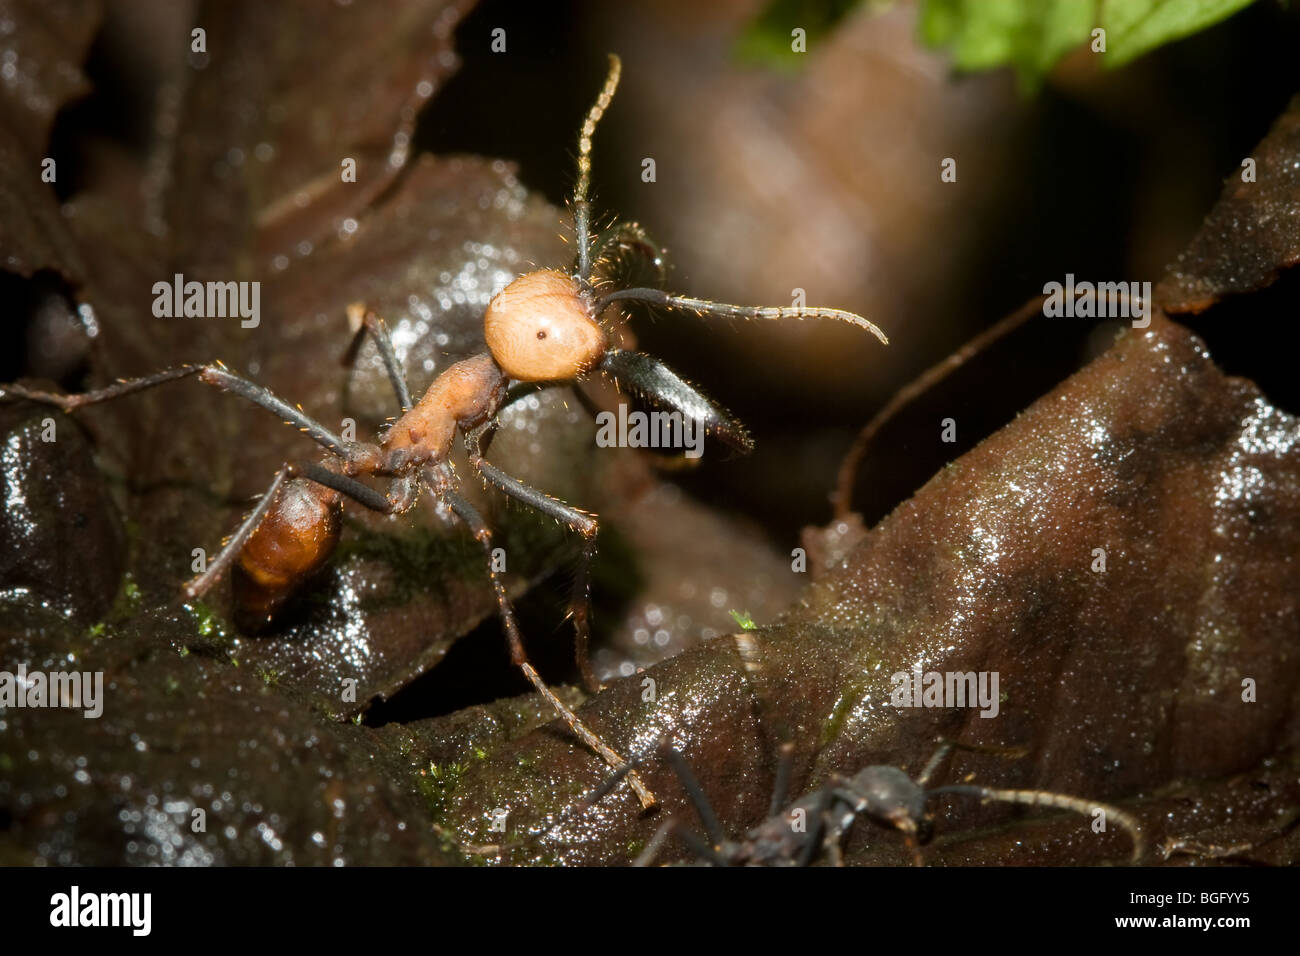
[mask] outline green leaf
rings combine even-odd
[[[1221,21],[1251,4],[1255,0],[1103,0],[1101,7],[1101,26],[1106,30],[1107,48],[1104,63],[1109,68],[1118,67],[1165,43],[1185,37]]]
[[[951,47],[955,66],[963,70],[985,70],[1003,66],[1014,66],[1024,90],[1035,90],[1052,67],[1064,54],[1087,40],[1094,23],[1096,0],[925,0],[919,19],[920,34],[926,45]]]
[[[1093,28],[1099,24],[1106,32],[1106,51],[1101,60],[1108,69],[1121,66],[1165,43],[1180,39],[1213,25],[1249,5],[1255,0],[924,0],[918,20],[922,41],[932,47],[951,47],[954,65],[961,70],[986,70],[1004,66],[1015,68],[1023,90],[1035,91],[1052,68],[1068,52],[1090,41]]]

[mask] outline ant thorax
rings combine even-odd
[[[495,413],[505,393],[506,377],[491,355],[481,354],[455,363],[439,375],[416,405],[400,417],[381,439],[381,447],[386,453],[388,471],[400,473],[414,466],[439,462],[446,459],[458,429],[464,425],[478,422]]]

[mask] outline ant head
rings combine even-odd
[[[557,270],[537,270],[517,278],[491,300],[485,314],[485,337],[493,358],[508,377],[521,381],[568,381],[580,377],[602,358],[608,346],[606,334],[596,320],[590,298],[573,277]]]
[[[926,815],[926,793],[898,767],[876,765],[865,768],[852,778],[851,789],[862,802],[862,810],[873,819],[904,831],[916,833],[921,843],[927,841],[931,827]]]

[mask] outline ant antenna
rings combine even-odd
[[[860,431],[841,464],[832,501],[834,520],[845,520],[852,513],[852,496],[859,466],[877,433],[905,407],[918,397],[936,386],[968,361],[1036,316],[1040,315],[1046,296],[1038,296],[979,334],[941,361],[923,372],[897,392]]]
[[[588,194],[590,185],[592,137],[598,124],[613,98],[621,76],[621,60],[616,54],[609,54],[609,71],[599,96],[588,113],[579,134],[578,176],[573,199],[577,253],[576,271],[579,278],[586,280],[591,273],[590,224],[590,209]]]
[[[638,301],[668,309],[679,309],[702,314],[749,319],[826,318],[844,321],[870,332],[883,344],[888,344],[888,339],[879,327],[860,315],[840,309],[816,307],[775,307],[741,306],[676,295],[650,288],[633,288],[613,291],[600,298],[596,305],[596,313],[600,313],[612,302],[625,300]]]
[[[1040,315],[1048,296],[1040,295],[1031,299],[1011,314],[1002,318],[935,365],[931,366],[898,391],[861,430],[842,462],[831,498],[834,520],[845,520],[852,512],[852,496],[859,466],[877,434],[901,409],[943,381],[952,373],[993,344],[1002,340],[1030,320]],[[1132,303],[1127,290],[1118,290],[1125,308],[1131,310]]]
[[[978,797],[985,801],[992,800],[1034,806],[1046,806],[1073,811],[1086,816],[1092,816],[1096,810],[1101,810],[1106,818],[1112,818],[1129,832],[1133,846],[1131,862],[1136,865],[1145,853],[1145,841],[1141,834],[1136,818],[1112,805],[1044,791],[1015,789],[998,789],[966,784],[939,786],[927,791],[927,796],[951,793]]]

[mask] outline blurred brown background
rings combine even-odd
[[[462,68],[424,111],[414,140],[418,149],[502,157],[520,164],[522,183],[561,204],[572,186],[576,128],[604,76],[606,52],[619,52],[626,64],[621,89],[596,140],[594,177],[598,212],[638,220],[670,251],[673,290],[734,302],[783,304],[798,286],[811,302],[860,310],[889,332],[887,350],[855,330],[824,323],[709,325],[688,315],[638,322],[639,340],[740,415],[757,434],[758,455],[744,471],[716,458],[682,480],[696,495],[761,519],[774,543],[788,548],[801,526],[827,519],[826,495],[851,436],[898,387],[1068,271],[1081,279],[1157,281],[1200,222],[1220,188],[1300,84],[1294,51],[1300,17],[1271,2],[1259,2],[1223,24],[1108,73],[1086,49],[1066,58],[1039,95],[1021,95],[1009,70],[954,77],[943,52],[925,49],[916,40],[914,4],[863,5],[809,49],[802,71],[789,73],[746,64],[734,55],[737,36],[763,8],[758,2],[613,4],[566,2],[537,5],[485,0],[455,31]],[[924,401],[881,436],[865,465],[855,502],[871,522],[1095,352],[1110,336],[1066,320],[1027,332]],[[87,65],[95,94],[65,110],[53,135],[63,194],[75,194],[119,151],[144,153],[154,118],[157,79],[183,67],[181,45],[163,40],[190,23],[191,4],[111,3]],[[1298,407],[1281,349],[1251,349],[1212,324],[1201,330],[1227,369],[1254,377],[1283,406]],[[958,418],[958,444],[940,443],[938,420]],[[957,183],[940,182],[940,161],[957,159]],[[506,30],[507,53],[490,52],[490,33]],[[656,159],[657,182],[640,181],[645,157]]]
[[[738,413],[757,432],[758,456],[744,476],[715,460],[686,480],[694,492],[760,517],[779,544],[790,541],[800,525],[827,519],[825,496],[850,437],[898,387],[1069,271],[1080,279],[1156,281],[1186,243],[1232,173],[1300,85],[1295,46],[1300,19],[1269,1],[1115,72],[1102,71],[1086,49],[1066,59],[1037,97],[1021,96],[1010,71],[954,77],[944,53],[919,46],[910,2],[877,14],[864,5],[808,53],[802,73],[787,74],[740,63],[732,53],[738,35],[763,7],[757,3],[554,4],[542,11],[487,1],[457,31],[464,66],[423,119],[421,141],[430,148],[505,156],[521,163],[523,180],[560,203],[571,185],[575,126],[599,85],[609,50],[624,57],[624,81],[594,148],[598,208],[641,221],[670,251],[673,289],[739,302],[786,303],[797,286],[814,302],[855,309],[873,318],[892,338],[887,350],[853,329],[799,323],[729,328],[679,316],[637,326],[641,341]],[[1113,330],[1091,338],[1092,323],[1063,320],[1026,332],[880,436],[854,501],[872,521],[1107,343]],[[1259,348],[1240,356],[1209,327],[1210,346],[1230,370],[1252,376],[1282,404],[1297,408],[1292,376]],[[938,421],[950,415],[959,421],[957,446],[940,443]],[[508,31],[508,56],[489,53],[488,34],[498,25]],[[957,183],[940,182],[940,161],[957,158]],[[640,182],[642,158],[656,158],[657,183]]]

